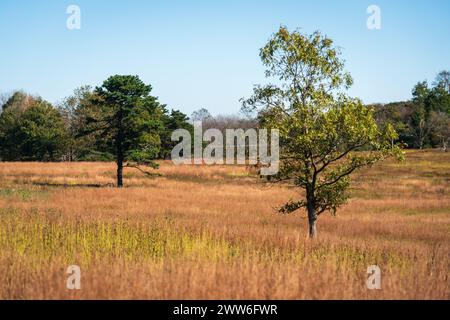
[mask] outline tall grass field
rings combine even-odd
[[[276,207],[300,196],[300,191],[287,185],[267,185],[252,168],[244,166],[176,166],[169,162],[160,162],[159,176],[149,177],[131,168],[124,171],[124,189],[115,189],[115,163],[0,163],[0,299],[450,299],[450,154],[438,151],[408,151],[405,162],[385,162],[358,172],[353,178],[350,201],[333,216],[325,213],[318,221],[318,237],[314,240],[308,240],[306,214],[302,212],[286,215],[277,214]],[[69,265],[79,265],[81,272],[81,290],[69,290],[66,285]],[[381,289],[369,290],[366,284],[368,278],[367,267],[378,265],[381,271]]]

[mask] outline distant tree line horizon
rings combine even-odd
[[[118,83],[104,81],[103,87],[83,86],[74,90],[73,94],[54,105],[43,99],[20,90],[1,95],[0,100],[0,161],[116,161],[117,145],[111,144],[108,135],[112,134],[112,123],[118,119],[108,119],[108,111],[103,107],[106,99],[119,99],[113,89]],[[398,134],[398,141],[405,148],[423,149],[428,148],[442,148],[447,151],[450,135],[450,71],[441,71],[431,85],[424,81],[417,83],[412,90],[412,98],[406,101],[366,105],[373,108],[376,121],[381,126],[391,122]],[[142,145],[147,146],[145,157],[148,165],[153,160],[170,158],[171,151],[176,142],[171,142],[171,133],[176,129],[193,130],[193,121],[202,121],[204,130],[214,128],[221,130],[257,128],[261,122],[260,115],[241,114],[212,116],[206,108],[202,108],[192,113],[191,117],[178,110],[169,108],[150,95],[151,86],[145,86],[137,76],[122,76],[132,80],[138,85],[129,90],[144,90],[136,94],[136,101],[129,102],[146,105],[137,114],[134,110],[131,122],[123,128],[134,128],[135,132],[128,132],[128,136],[136,136],[129,146],[129,150],[143,150]],[[130,154],[128,158],[141,160],[142,154]]]

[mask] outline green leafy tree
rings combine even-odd
[[[100,119],[102,116],[102,108],[100,108],[94,103],[96,100],[96,95],[90,86],[83,86],[75,89],[73,94],[62,101],[58,107],[64,119],[67,130],[69,134],[67,151],[63,158],[69,161],[112,161],[115,159],[113,154],[111,153],[110,142],[112,138],[110,132],[99,130],[92,130],[101,126],[97,125],[90,120]],[[86,128],[89,128],[89,132],[86,132]]]
[[[415,137],[412,132],[410,124],[413,112],[414,112],[414,104],[410,101],[406,101],[402,102],[396,102],[385,104],[376,104],[369,106],[375,109],[375,116],[378,126],[383,127],[389,124],[393,125],[394,129],[398,134],[398,141],[403,147],[414,146],[415,141]]]
[[[448,152],[448,146],[450,139],[450,115],[444,112],[432,112],[430,116],[430,123],[432,138],[432,140],[436,140],[435,144],[440,146],[444,152]]]
[[[422,149],[424,148],[430,133],[429,120],[430,112],[432,111],[431,96],[431,92],[426,81],[424,81],[416,84],[412,91],[413,100],[414,106],[414,111],[411,118],[411,129],[415,138],[415,147]]]
[[[372,109],[364,106],[360,100],[346,97],[342,92],[352,84],[352,78],[344,69],[339,50],[333,46],[333,41],[317,31],[310,35],[304,35],[297,31],[290,32],[283,26],[277,31],[260,51],[261,60],[266,67],[266,76],[275,78],[277,84],[255,87],[253,96],[242,102],[245,112],[258,111],[262,127],[279,129],[280,135],[280,169],[278,174],[269,181],[278,182],[289,182],[303,190],[301,198],[291,200],[278,210],[287,214],[302,208],[307,210],[310,237],[316,237],[316,221],[323,212],[329,211],[333,214],[347,200],[351,174],[357,169],[368,166],[393,154],[401,156],[401,152],[394,142],[397,136],[392,126],[387,123],[383,128],[379,128],[374,118]]]
[[[433,125],[431,119],[431,113],[440,113],[450,115],[450,93],[448,85],[449,80],[448,71],[442,71],[437,75],[432,87],[429,87],[427,81],[420,82],[416,84],[412,91],[413,100],[412,98],[414,110],[411,116],[410,127],[413,134],[416,139],[415,146],[421,149],[427,146],[434,146],[433,131]]]
[[[3,107],[3,111],[0,117],[0,144],[2,147],[0,150],[0,156],[3,160],[12,161],[24,160],[53,161],[58,160],[66,147],[67,135],[61,114],[49,103],[40,98],[36,98],[19,92],[13,95]]]
[[[446,92],[450,94],[450,71],[446,70],[442,70],[444,71],[439,72],[435,79],[434,85],[437,87],[441,86]]]
[[[20,146],[23,160],[53,161],[58,160],[66,147],[67,137],[64,122],[60,113],[50,103],[43,101],[39,101],[26,110],[22,116],[18,130],[18,135],[20,139]]]
[[[94,112],[94,107],[92,103],[93,93],[91,87],[87,86],[82,86],[82,87],[75,89],[73,94],[70,96],[65,98],[58,106],[59,111],[63,117],[67,131],[69,135],[67,143],[67,151],[64,157],[66,161],[84,160],[85,153],[90,153],[96,144],[96,142],[101,140],[93,134],[78,137],[78,134],[84,130],[85,119],[89,112]]]
[[[85,128],[80,135],[96,133],[105,140],[108,149],[115,157],[117,165],[117,187],[123,187],[123,165],[139,169],[138,165],[146,165],[156,169],[158,165],[153,161],[157,156],[161,145],[160,136],[162,124],[161,118],[163,113],[163,109],[155,97],[150,95],[152,87],[143,83],[138,76],[124,75],[116,75],[107,79],[102,86],[95,89],[92,101],[97,110],[85,116]]]
[[[39,98],[34,97],[22,91],[17,91],[7,98],[2,98],[6,100],[2,105],[2,109],[5,110],[7,109],[16,111],[20,112],[24,111],[32,104],[37,100],[39,100]]]
[[[0,159],[8,161],[19,160],[20,158],[20,144],[17,127],[18,128],[20,119],[24,111],[29,107],[29,103],[26,103],[28,95],[20,91],[17,91],[10,96],[2,105],[2,112],[0,115]]]
[[[429,108],[431,112],[444,112],[450,115],[450,93],[447,88],[447,85],[443,82],[442,82],[430,90],[430,95],[429,100],[430,106]]]
[[[173,147],[178,143],[171,140],[171,136],[173,131],[177,129],[185,129],[192,133],[193,133],[193,125],[189,123],[189,119],[187,115],[177,110],[171,110],[169,115],[166,111],[162,117],[163,121],[163,129],[161,133],[161,148],[159,156],[160,158],[165,159],[169,158]]]

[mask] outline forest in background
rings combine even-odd
[[[17,91],[2,95],[0,99],[1,110],[0,119],[0,161],[114,161],[114,146],[109,143],[108,132],[86,131],[91,125],[90,121],[100,112],[99,103],[95,98],[96,90],[88,86],[76,88],[73,94],[54,105],[38,96],[31,95],[23,91]],[[412,98],[407,101],[367,105],[374,108],[377,123],[381,126],[386,123],[392,123],[398,134],[398,141],[407,149],[441,148],[446,152],[450,138],[450,71],[441,71],[430,85],[427,81],[418,82],[412,89]],[[203,121],[203,129],[216,128],[220,130],[240,128],[245,129],[258,127],[260,120],[259,115],[224,115],[212,116],[205,107],[194,112],[191,117],[178,110],[170,109],[153,97],[155,102],[150,116],[152,136],[152,158],[157,159],[169,159],[171,150],[176,143],[171,141],[171,133],[176,129],[193,130],[192,121]]]

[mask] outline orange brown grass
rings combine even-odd
[[[302,193],[286,185],[267,186],[244,166],[175,166],[168,162],[161,162],[160,177],[150,178],[131,168],[125,170],[125,189],[114,189],[115,165],[111,163],[0,163],[0,296],[5,299],[248,299],[450,299],[449,271],[450,261],[450,153],[413,151],[408,153],[405,163],[386,162],[360,172],[353,178],[352,199],[333,217],[325,214],[318,219],[318,240],[307,241],[305,214],[301,212],[287,216],[277,214],[274,208]],[[66,290],[66,267],[73,264],[80,265],[82,271],[81,290]],[[369,290],[365,287],[368,265],[379,265],[382,271],[382,290]]]

